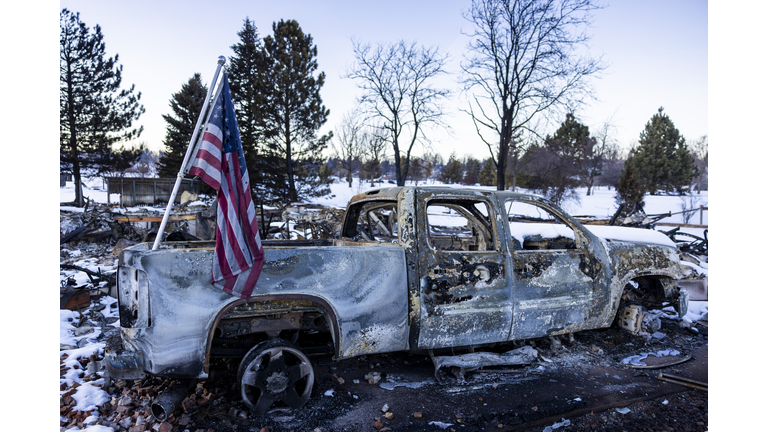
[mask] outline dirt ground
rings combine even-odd
[[[252,415],[240,400],[232,380],[200,384],[195,391],[197,404],[188,402],[163,424],[154,421],[149,412],[152,395],[168,385],[170,381],[151,378],[118,388],[114,385],[108,389],[110,394],[133,396],[132,416],[148,431],[165,429],[194,432],[221,431],[387,431],[583,431],[708,431],[708,392],[658,380],[659,372],[708,382],[708,338],[706,325],[696,324],[696,330],[680,327],[677,321],[664,320],[664,338],[648,340],[614,328],[577,333],[572,341],[564,337],[555,342],[545,338],[525,341],[537,349],[540,358],[527,366],[490,368],[467,373],[463,382],[453,377],[447,385],[440,385],[435,381],[432,361],[427,354],[394,353],[336,361],[327,356],[313,357],[315,384],[310,401],[300,410],[274,411],[262,416]],[[621,364],[622,359],[645,352],[654,352],[673,348],[681,353],[663,360],[691,358],[683,363],[658,369],[637,369]],[[118,425],[126,416],[114,416],[116,406],[102,407],[100,424],[119,430],[131,430]],[[381,373],[381,382],[369,385],[364,376],[372,371]],[[509,345],[496,347],[495,351],[502,352],[513,348]],[[649,357],[647,364],[662,360]]]

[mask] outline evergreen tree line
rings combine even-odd
[[[708,145],[706,136],[699,139],[690,148],[663,108],[659,108],[640,133],[638,143],[625,156],[610,135],[611,125],[606,123],[595,135],[572,114],[568,114],[556,131],[540,140],[516,144],[519,154],[510,154],[505,175],[507,184],[534,191],[559,204],[570,199],[578,199],[576,188],[585,187],[589,196],[594,186],[616,187],[616,204],[624,204],[624,215],[642,209],[645,194],[672,194],[681,195],[707,188]],[[453,152],[444,166],[438,167],[437,179],[446,183],[491,186],[497,185],[497,166],[491,158],[481,161],[469,156],[460,161]],[[515,171],[511,170],[512,165],[519,168]]]

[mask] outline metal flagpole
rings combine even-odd
[[[202,121],[208,107],[212,93],[217,81],[220,71],[226,61],[226,57],[219,55],[217,67],[202,109],[199,116],[189,145],[180,169],[173,189],[160,226],[153,245],[152,250],[157,250],[159,245],[168,220],[170,211],[172,207],[179,188],[184,175],[184,171],[190,157],[192,150],[195,145]]]

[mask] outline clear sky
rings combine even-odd
[[[119,54],[125,85],[135,84],[147,112],[140,119],[145,129],[140,140],[159,150],[166,131],[161,115],[170,113],[169,100],[195,72],[200,72],[205,82],[210,83],[219,55],[229,56],[246,16],[254,21],[261,37],[271,33],[271,24],[281,19],[296,19],[305,32],[312,35],[317,46],[319,67],[328,77],[320,95],[331,112],[325,130],[333,129],[344,113],[354,108],[358,91],[354,81],[340,77],[353,62],[351,38],[374,42],[380,41],[413,40],[425,45],[437,45],[451,55],[450,71],[457,73],[468,41],[461,33],[471,31],[471,24],[461,16],[470,4],[469,0],[363,2],[338,0],[314,1],[287,0],[282,2],[254,0],[215,3],[203,1],[149,1],[113,2],[98,0],[62,0],[59,6],[81,14],[81,20],[91,27],[101,25],[108,55]],[[590,53],[602,56],[610,65],[601,78],[593,80],[597,99],[576,116],[594,130],[609,118],[616,127],[615,137],[624,148],[635,142],[646,123],[661,105],[683,135],[690,141],[708,133],[707,104],[707,2],[691,0],[661,1],[616,1],[594,14]],[[467,115],[458,110],[466,107],[466,99],[457,93],[446,105],[453,135],[434,130],[434,150],[446,156],[453,150],[460,156],[471,154],[485,159],[489,152],[478,138]],[[443,85],[458,90],[455,74],[442,80]]]

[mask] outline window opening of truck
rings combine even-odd
[[[427,231],[429,245],[439,251],[490,251],[496,249],[489,207],[486,202],[473,200],[430,200],[427,204]]]
[[[397,204],[395,201],[376,201],[372,202],[363,203],[351,209],[350,217],[354,217],[356,221],[354,228],[345,230],[345,236],[360,241],[364,241],[386,243],[398,243]]]
[[[512,250],[551,250],[574,249],[579,248],[579,241],[573,229],[560,217],[550,210],[535,203],[518,200],[506,200],[505,205],[511,236],[510,242]]]

